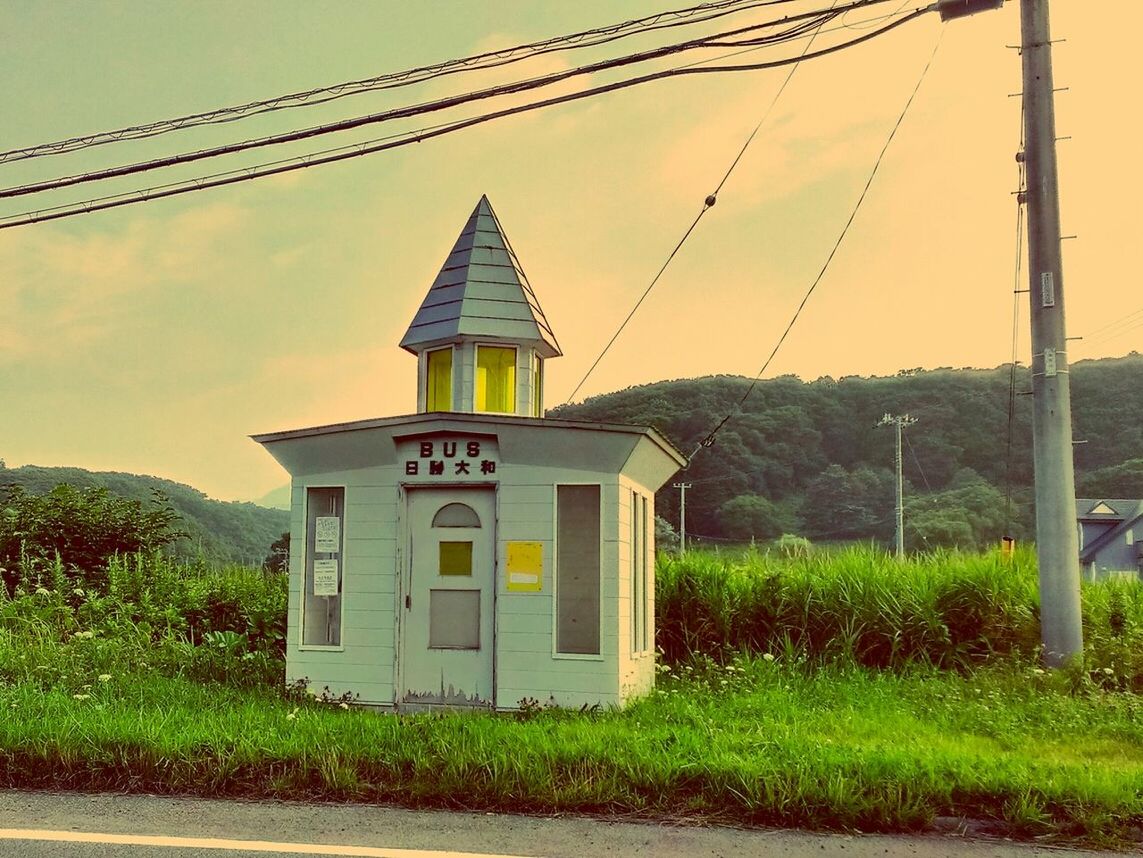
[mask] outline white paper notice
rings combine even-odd
[[[315,560],[313,573],[314,596],[338,596],[338,559]]]
[[[315,553],[338,553],[340,546],[340,518],[336,516],[325,517],[319,516],[315,522]]]

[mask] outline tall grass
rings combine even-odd
[[[11,600],[0,595],[0,786],[117,790],[376,801],[489,810],[693,815],[738,823],[895,830],[924,828],[935,816],[963,815],[998,820],[1012,833],[1127,839],[1143,821],[1143,706],[1137,693],[1143,671],[1143,587],[1101,584],[1083,591],[1089,656],[1076,670],[1045,673],[1034,659],[1038,638],[1034,558],[939,554],[900,563],[871,550],[851,549],[791,560],[755,553],[728,559],[708,552],[658,560],[659,644],[665,656],[656,693],[622,711],[564,712],[532,708],[508,718],[479,713],[381,717],[284,689],[282,647],[286,608],[286,579],[240,568],[215,570],[144,555],[113,560],[104,591],[86,592],[50,563]]]
[[[1025,549],[1009,559],[998,552],[984,555],[942,551],[900,560],[865,546],[790,558],[755,552],[728,559],[712,552],[694,552],[681,556],[660,555],[657,570],[657,641],[667,663],[679,663],[702,653],[722,658],[737,652],[801,654],[813,660],[840,660],[874,668],[899,668],[917,664],[964,670],[995,657],[1031,658],[1039,648],[1039,599],[1035,555]],[[1143,691],[1143,587],[1109,583],[1084,587],[1084,612],[1090,667],[1109,668],[1132,688]]]
[[[154,553],[112,558],[107,567],[107,586],[99,591],[81,588],[57,564],[46,564],[23,583],[13,599],[0,592],[0,682],[28,684],[41,688],[62,688],[82,694],[100,675],[139,672],[217,682],[243,687],[277,687],[283,684],[286,611],[286,578],[238,566],[220,568],[175,562]]]
[[[939,815],[998,820],[1008,833],[1126,839],[1143,820],[1143,734],[1139,729],[1143,708],[1132,694],[1072,694],[1056,675],[987,668],[970,677],[935,669],[888,672],[741,658],[722,666],[702,659],[664,674],[657,693],[622,711],[572,712],[533,710],[513,718],[482,713],[381,717],[358,710],[283,700],[264,691],[234,689],[161,677],[113,679],[82,695],[0,686],[0,786],[123,790],[298,799],[393,801],[408,805],[520,812],[592,812],[684,816],[744,824],[875,830],[921,830]]]

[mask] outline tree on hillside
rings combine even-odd
[[[1119,465],[1099,469],[1084,475],[1077,475],[1077,495],[1092,498],[1143,498],[1143,458],[1134,458]]]
[[[783,533],[793,529],[793,523],[789,514],[778,506],[767,499],[757,495],[741,495],[724,503],[720,509],[722,531],[728,538],[744,541],[774,539]]]
[[[906,435],[905,478],[938,493],[952,488],[958,472],[968,467],[992,486],[1003,486],[1011,478],[1014,520],[1031,521],[1030,507],[1014,499],[1025,496],[1032,483],[1031,397],[1017,396],[1009,421],[1010,366],[984,370],[958,369],[909,370],[890,378],[848,376],[805,383],[792,376],[761,380],[752,389],[750,378],[723,376],[668,381],[632,388],[555,409],[553,417],[653,425],[689,454],[725,414],[732,415],[712,447],[700,449],[690,466],[656,495],[657,508],[673,525],[679,522],[679,492],[670,485],[677,480],[693,484],[687,495],[687,531],[710,536],[723,536],[720,512],[722,505],[740,495],[757,495],[804,510],[813,538],[839,539],[891,538],[893,526],[892,476],[893,433],[875,427],[884,412],[913,414],[921,422]],[[1132,478],[1133,470],[1104,472],[1140,457],[1143,442],[1143,356],[1076,362],[1071,369],[1075,438],[1088,442],[1076,447],[1077,486],[1086,495],[1143,496]],[[1030,389],[1029,369],[1018,366],[1014,379],[1017,392]],[[831,478],[850,493],[834,491],[825,476],[830,465],[841,467]],[[954,526],[940,539],[963,541],[966,531]],[[1084,476],[1099,471],[1099,479],[1089,483]]]
[[[1005,532],[1005,495],[969,469],[959,471],[948,490],[908,498],[905,511],[905,539],[908,550],[924,550],[947,547],[975,550],[998,544],[1002,536],[1019,534]]]
[[[670,523],[660,515],[656,515],[654,521],[654,530],[655,546],[657,551],[674,551],[678,550],[680,543],[680,538],[678,533]]]
[[[12,595],[21,580],[33,572],[35,567],[58,557],[66,572],[85,586],[99,585],[104,581],[106,561],[113,555],[156,550],[182,535],[175,525],[179,517],[158,492],[146,508],[141,502],[117,497],[102,488],[78,490],[64,483],[45,495],[28,495],[19,487],[11,488],[4,508],[0,514],[0,566],[8,593]]]
[[[272,543],[263,562],[263,568],[270,572],[277,573],[288,573],[290,552],[290,533],[286,531]]]
[[[45,495],[64,482],[78,490],[102,488],[112,495],[148,506],[157,490],[180,517],[183,536],[165,547],[165,552],[179,559],[214,562],[239,562],[255,565],[261,562],[267,547],[287,526],[289,513],[283,510],[266,509],[249,503],[225,502],[212,499],[193,487],[157,477],[114,472],[95,472],[69,467],[26,466],[0,471],[0,506],[7,490],[19,486],[28,495]]]
[[[860,466],[850,472],[837,465],[830,465],[820,476],[811,481],[807,487],[802,513],[809,535],[819,539],[846,540],[876,539],[885,541],[891,537],[894,525],[895,477],[891,471]]]

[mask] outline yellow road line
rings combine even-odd
[[[446,850],[428,850],[346,845],[205,838],[26,829],[0,829],[0,840],[22,840],[165,847],[174,848],[225,849],[250,852],[273,852],[295,854],[337,856],[359,856],[363,858],[527,858],[520,856]]]

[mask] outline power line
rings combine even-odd
[[[1126,334],[1143,327],[1143,319],[1140,319],[1134,324],[1122,329],[1104,335],[1100,337],[1092,342],[1086,343],[1087,348],[1094,344],[1102,344],[1118,338]]]
[[[1083,347],[1086,351],[1093,345],[1107,342],[1118,338],[1138,328],[1143,325],[1143,307],[1105,325],[1093,332],[1096,335],[1089,334],[1084,338]]]
[[[564,404],[570,403],[594,371],[635,314],[694,230],[703,216],[716,203],[718,194],[736,167],[760,129],[767,119],[805,56],[826,22],[823,20],[814,31],[798,59],[792,65],[788,73],[759,121],[746,139],[714,191],[706,197],[698,213],[624,320],[568,397]]]
[[[927,75],[941,43],[939,36],[932,53],[926,63],[916,84],[877,158],[867,181],[848,219],[820,271],[804,295],[793,316],[768,357],[733,410],[727,414],[699,444],[691,455],[692,459],[702,448],[712,446],[718,433],[741,409],[784,342],[811,296],[824,276],[850,228],[878,172],[885,155]],[[910,18],[919,13],[913,13]]]
[[[1009,382],[1006,445],[1005,480],[1005,534],[1009,534],[1011,529],[1012,489],[1012,450],[1014,431],[1016,396],[1016,379],[1019,321],[1019,301],[1023,254],[1024,196],[1026,192],[1026,172],[1023,154],[1025,143],[1025,109],[1022,103],[1020,126],[1020,157],[1018,161],[1017,219],[1016,228],[1015,269],[1013,292],[1012,339]]]
[[[917,456],[908,434],[903,431],[902,436],[908,448],[918,471],[926,487],[926,491],[932,492],[932,487],[925,474]]]
[[[526,92],[582,76],[642,63],[688,51],[726,45],[713,40],[729,36],[744,35],[788,24],[788,29],[733,44],[776,44],[793,39],[819,19],[840,14],[818,10],[734,29],[729,31],[591,63],[577,67],[417,104],[404,106],[315,126],[108,168],[1,189],[0,199],[20,196],[161,169],[256,149],[296,142],[385,122],[413,117],[448,109],[481,100]],[[860,8],[890,0],[853,0],[847,8]]]
[[[920,9],[865,35],[798,57],[766,62],[710,67],[691,66],[669,69],[489,113],[420,131],[408,132],[399,139],[381,138],[386,142],[370,141],[343,148],[332,154],[311,154],[220,174],[88,200],[47,209],[31,210],[0,219],[0,229],[4,229],[64,218],[237,183],[349,159],[427,140],[500,118],[615,91],[653,81],[682,75],[750,71],[779,67],[804,60],[818,58],[867,41],[905,24],[927,12],[928,8]],[[867,0],[867,2],[885,2],[885,0]]]
[[[779,25],[787,24],[789,28],[771,35],[762,35],[729,45],[772,45],[797,38],[801,34],[840,12],[816,10],[686,41],[612,58],[560,71],[420,103],[291,131],[164,157],[16,186],[0,190],[0,200],[136,174],[276,145],[299,142],[315,137],[440,111],[488,98],[518,94],[582,76],[647,62],[691,50],[727,46],[725,42],[713,41],[732,35],[741,35],[774,29]],[[890,0],[853,0],[845,9],[863,8]]]
[[[657,30],[701,23],[754,8],[791,3],[797,0],[718,0],[691,7],[663,12],[606,26],[405,70],[277,96],[272,98],[108,131],[101,132],[0,152],[0,164],[50,155],[62,154],[114,142],[143,139],[183,129],[234,121],[279,110],[320,105],[344,97],[416,84],[457,73],[491,69],[554,52],[596,46],[620,39]]]

